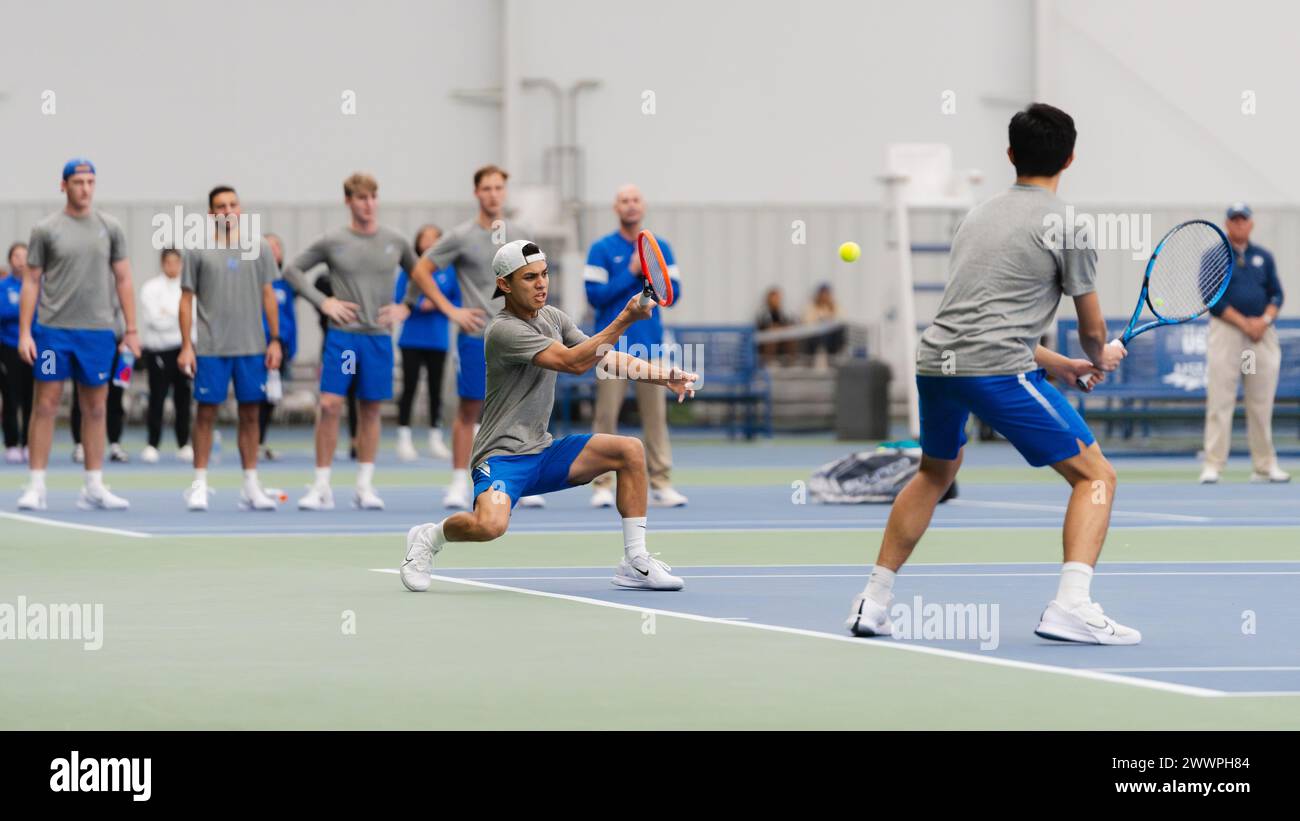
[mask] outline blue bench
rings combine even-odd
[[[1130,438],[1140,422],[1144,435],[1149,433],[1152,420],[1202,420],[1205,412],[1206,354],[1209,321],[1204,319],[1181,325],[1149,331],[1131,340],[1128,356],[1117,370],[1089,394],[1069,391],[1083,417],[1108,421],[1108,434],[1116,421],[1124,424],[1123,437]],[[1274,419],[1300,419],[1300,402],[1300,319],[1279,319],[1276,328],[1282,350],[1282,360]],[[1059,319],[1057,333],[1057,349],[1071,357],[1084,358],[1078,340],[1076,319]],[[1108,320],[1109,335],[1113,338],[1123,331],[1127,319]]]
[[[675,354],[674,364],[701,375],[700,389],[692,402],[726,402],[729,410],[726,426],[730,438],[740,434],[751,440],[760,432],[771,437],[773,430],[770,374],[759,364],[754,328],[750,326],[677,326],[668,329],[665,342]],[[571,433],[577,401],[594,400],[596,377],[593,370],[581,375],[559,374],[556,387],[558,415],[564,433]]]

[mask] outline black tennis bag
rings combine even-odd
[[[809,489],[813,501],[823,503],[857,504],[862,503],[891,503],[906,484],[918,472],[920,460],[919,453],[895,449],[882,449],[851,454],[817,469],[810,478]],[[940,502],[957,497],[957,485],[955,481]]]

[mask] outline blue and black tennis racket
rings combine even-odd
[[[1155,248],[1146,267],[1141,293],[1132,317],[1121,336],[1110,343],[1126,346],[1135,336],[1158,327],[1188,322],[1204,314],[1222,298],[1228,286],[1233,268],[1233,251],[1223,231],[1212,223],[1202,220],[1192,220],[1177,225],[1164,236]],[[1087,391],[1093,378],[1086,376],[1077,380],[1080,388]],[[1144,308],[1149,308],[1155,319],[1139,324]]]

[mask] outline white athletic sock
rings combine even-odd
[[[887,607],[892,597],[892,591],[896,577],[896,572],[876,564],[869,575],[868,582],[864,590],[864,595],[883,607]]]
[[[314,487],[321,489],[328,488],[330,484],[331,472],[331,467],[316,467],[315,473]]]
[[[257,469],[248,469],[244,470],[244,480],[245,486],[258,486],[258,480]]]
[[[46,489],[46,469],[37,470],[33,468],[30,472],[29,486],[35,489],[42,490]]]
[[[203,485],[207,485],[207,476],[208,472],[207,468],[197,468],[195,471],[195,482]]]
[[[87,470],[85,473],[85,489],[94,494],[98,494],[102,493],[104,489],[103,482],[103,474],[102,470]]]
[[[359,463],[356,481],[357,488],[361,489],[363,488],[368,489],[372,487],[372,483],[375,467],[374,463]]]
[[[1071,561],[1063,564],[1056,600],[1059,604],[1068,609],[1090,602],[1090,585],[1094,572],[1092,567],[1084,563]]]
[[[432,540],[433,552],[438,552],[447,542],[444,529],[446,518],[436,525]]]
[[[646,545],[647,517],[626,517],[622,519],[626,558],[630,559],[647,553]]]
[[[412,442],[412,429],[408,426],[399,426],[397,430],[397,434],[399,441],[406,442]]]
[[[469,473],[468,469],[462,469],[458,468],[453,470],[451,483],[453,487],[468,485],[469,483]]]

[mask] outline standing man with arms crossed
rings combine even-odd
[[[1272,253],[1250,241],[1254,217],[1249,205],[1240,202],[1228,207],[1226,231],[1234,253],[1234,268],[1226,293],[1211,309],[1207,348],[1206,420],[1204,441],[1205,463],[1199,481],[1204,484],[1217,483],[1229,455],[1238,386],[1243,382],[1248,438],[1253,467],[1251,481],[1258,483],[1285,483],[1291,477],[1279,468],[1272,438],[1272,414],[1281,366],[1281,349],[1274,323],[1284,298]],[[1243,352],[1252,350],[1254,369],[1248,372],[1243,367]]]
[[[453,426],[452,457],[453,471],[452,482],[443,499],[444,507],[464,510],[471,507],[469,463],[475,427],[480,418],[486,393],[486,366],[483,337],[486,322],[503,308],[504,302],[495,296],[495,276],[492,271],[493,254],[507,242],[528,234],[527,228],[504,218],[508,173],[491,164],[477,170],[474,175],[475,195],[480,206],[477,217],[451,229],[420,259],[418,265],[410,271],[411,289],[407,297],[403,319],[415,308],[420,294],[428,295],[437,309],[450,318],[460,329],[457,339],[458,364],[457,383],[459,403]],[[435,270],[455,265],[464,308],[453,305],[438,288],[433,278]],[[538,494],[519,500],[524,507],[542,507],[546,503]]]
[[[354,503],[359,509],[382,510],[385,505],[373,488],[374,464],[379,444],[381,403],[392,398],[394,358],[390,328],[400,314],[392,300],[398,265],[409,271],[417,262],[408,242],[397,232],[377,223],[378,185],[373,176],[357,172],[344,181],[345,202],[350,212],[350,225],[333,230],[311,244],[285,270],[285,280],[330,320],[321,361],[320,410],[316,427],[316,470],[313,484],[297,504],[301,510],[331,510],[335,506],[330,483],[331,467],[337,443],[339,423],[351,387],[355,384],[359,405],[357,440],[358,467]],[[326,297],[306,278],[309,271],[320,263],[327,266],[333,296]]]
[[[408,532],[406,554],[398,572],[405,587],[418,593],[429,588],[434,557],[448,542],[481,542],[494,540],[506,532],[513,506],[525,493],[548,493],[584,484],[609,470],[617,473],[617,507],[622,518],[625,554],[612,581],[618,586],[654,590],[681,590],[684,581],[670,574],[671,568],[646,551],[647,488],[644,449],[638,438],[605,434],[578,434],[554,440],[548,431],[557,372],[583,373],[594,366],[668,388],[681,400],[693,395],[697,375],[648,363],[613,348],[619,337],[635,321],[648,319],[652,309],[639,305],[640,293],[630,299],[613,323],[591,338],[582,333],[565,313],[546,304],[550,276],[544,255],[535,243],[522,239],[505,245],[494,255],[495,297],[505,297],[505,307],[493,318],[485,338],[487,387],[482,426],[474,442],[474,506],[472,512],[457,512],[439,523],[420,524]]]
[[[190,511],[207,511],[210,491],[207,476],[215,422],[220,405],[226,400],[233,379],[238,407],[237,441],[244,475],[240,499],[241,507],[257,511],[277,510],[278,502],[264,491],[257,476],[259,410],[266,397],[267,370],[279,367],[283,351],[278,335],[278,308],[272,284],[278,276],[272,252],[265,239],[258,237],[258,256],[246,260],[240,247],[239,220],[242,211],[237,193],[231,186],[220,185],[211,190],[208,197],[215,230],[209,248],[185,250],[179,315],[182,348],[176,363],[183,372],[195,374],[195,397],[198,407],[193,434],[195,479],[184,497]],[[199,331],[196,349],[191,325],[196,298]],[[270,329],[269,337],[263,330],[261,317],[265,316]]]
[[[638,187],[629,183],[616,192],[614,209],[619,221],[619,229],[596,241],[589,251],[584,276],[587,299],[595,311],[595,327],[599,330],[606,328],[617,318],[630,297],[641,292],[644,286],[636,243],[645,213],[643,197]],[[671,487],[671,452],[666,415],[666,396],[651,383],[637,382],[634,387],[642,426],[649,473],[650,503],[655,506],[674,507],[686,505],[689,499]],[[618,348],[646,361],[654,361],[662,356],[663,328],[659,307],[654,305],[649,319],[631,325],[617,343]],[[627,389],[627,380],[622,378],[597,379],[593,430],[597,433],[616,433],[619,415]],[[615,501],[612,473],[593,480],[592,507],[612,507]],[[661,236],[656,236],[665,258],[676,304],[681,296],[678,269],[671,246]]]
[[[876,562],[864,591],[853,601],[847,629],[860,636],[888,635],[893,631],[889,613],[895,576],[929,526],[935,506],[948,490],[961,466],[967,418],[973,412],[1009,440],[1032,467],[1050,465],[1073,487],[1064,519],[1064,562],[1055,599],[1047,605],[1035,633],[1043,638],[1094,644],[1138,644],[1141,634],[1110,619],[1089,596],[1093,572],[1108,529],[1117,477],[1082,418],[1046,377],[1071,386],[1082,376],[1113,371],[1127,353],[1122,345],[1106,345],[1107,330],[1095,287],[1096,254],[1089,241],[1079,248],[1051,246],[1045,237],[1051,216],[1064,216],[1066,204],[1055,195],[1061,174],[1072,163],[1076,134],[1072,117],[1055,107],[1036,103],[1013,116],[1010,123],[1008,156],[1017,171],[1014,186],[968,212],[953,240],[948,283],[934,323],[922,335],[917,354],[922,456],[920,469],[893,504]],[[1089,360],[1071,360],[1037,343],[1053,319],[1063,294],[1074,298],[1081,345]]]
[[[114,290],[121,306],[126,325],[121,345],[140,356],[131,271],[124,234],[118,221],[92,207],[97,171],[88,158],[70,159],[63,169],[61,189],[66,195],[66,208],[41,220],[32,231],[20,302],[18,350],[23,360],[34,367],[35,387],[34,408],[30,432],[30,480],[17,505],[22,510],[41,510],[46,508],[46,470],[64,381],[71,378],[80,386],[79,397],[82,413],[82,438],[85,445],[85,482],[77,504],[84,509],[128,509],[128,501],[111,493],[103,483],[102,469],[106,435],[106,399],[118,346],[114,329]],[[34,322],[39,299],[39,322]]]

